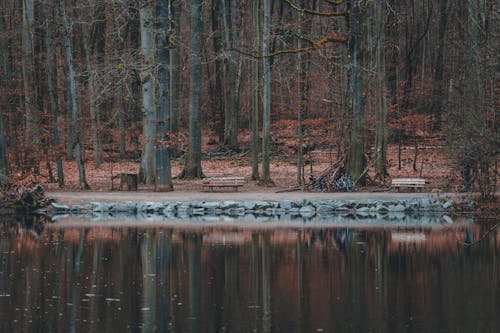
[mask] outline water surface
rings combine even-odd
[[[492,224],[455,224],[438,227],[411,226],[327,226],[293,225],[281,228],[263,228],[246,225],[174,225],[93,225],[57,223],[40,230],[9,221],[2,224],[0,243],[0,331],[5,332],[105,332],[403,332],[500,332],[500,279],[498,262],[500,233]],[[464,242],[476,242],[471,246],[464,246]]]

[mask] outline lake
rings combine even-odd
[[[358,225],[351,223],[340,225],[298,223],[281,226],[263,223],[202,224],[198,223],[105,223],[65,220],[37,229],[30,222],[6,220],[2,223],[0,246],[0,331],[5,332],[326,332],[500,332],[500,274],[499,270],[500,230],[491,223],[454,223],[434,225],[392,226],[388,224]]]

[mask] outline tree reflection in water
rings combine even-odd
[[[1,236],[0,285],[0,331],[18,332],[45,331],[49,332],[96,331],[192,332],[251,331],[269,332],[360,331],[398,332],[403,331],[469,331],[500,332],[498,314],[500,310],[500,276],[498,272],[499,230],[492,231],[479,242],[465,248],[462,243],[478,240],[490,228],[481,224],[451,226],[445,229],[407,228],[401,229],[303,228],[257,229],[232,227],[177,228],[47,228],[39,234],[23,228],[21,224],[3,223]]]

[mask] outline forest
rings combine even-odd
[[[2,182],[18,182],[32,175],[64,188],[68,160],[78,172],[78,188],[89,189],[87,167],[98,169],[108,161],[139,163],[141,180],[159,191],[173,190],[172,177],[194,179],[203,177],[202,162],[209,148],[248,153],[246,161],[251,167],[251,178],[262,184],[272,184],[270,162],[286,148],[296,166],[296,184],[307,182],[308,153],[313,150],[330,151],[352,179],[360,184],[388,178],[388,146],[396,147],[400,167],[402,148],[412,146],[415,152],[414,170],[419,146],[445,146],[446,160],[457,172],[473,172],[482,197],[492,196],[496,190],[500,141],[498,114],[500,89],[499,70],[499,2],[491,0],[137,0],[0,0],[0,173]],[[173,175],[171,165],[174,160],[182,164],[182,172]]]

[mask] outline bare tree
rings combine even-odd
[[[25,142],[29,145],[31,150],[29,154],[32,158],[35,165],[33,165],[35,172],[38,172],[40,156],[41,141],[40,136],[40,116],[36,106],[35,72],[34,67],[34,48],[33,44],[34,28],[34,0],[25,0],[22,2],[23,8],[23,52],[24,50],[23,58],[22,75],[23,73],[24,102],[26,122]]]
[[[200,93],[201,89],[201,47],[202,17],[201,12],[202,0],[193,0],[191,3],[191,30],[190,79],[189,104],[189,143],[188,154],[185,166],[181,176],[185,178],[203,178],[201,162],[201,99]]]
[[[262,61],[263,65],[262,74],[263,79],[262,96],[263,111],[262,134],[262,182],[265,184],[271,184],[272,182],[270,175],[270,124],[271,102],[271,57],[265,56]],[[271,36],[270,26],[271,22],[271,11],[270,0],[263,0],[263,17],[262,40],[262,51],[264,55],[269,55]]]
[[[155,180],[154,146],[156,134],[156,113],[154,99],[154,75],[153,71],[154,61],[154,37],[153,35],[154,21],[152,4],[148,2],[143,4],[139,10],[140,16],[141,38],[141,51],[143,58],[142,70],[140,76],[142,87],[142,107],[144,116],[143,125],[143,145],[141,165],[142,180],[148,184],[153,184]]]
[[[158,0],[156,3],[156,43],[157,75],[156,96],[157,122],[157,141],[155,146],[156,156],[156,191],[169,191],[173,190],[170,160],[170,115],[171,111],[170,86],[170,52],[169,48],[170,18],[170,2]]]
[[[238,85],[236,55],[235,48],[238,34],[236,24],[237,6],[237,1],[220,0],[222,12],[227,58],[227,66],[225,93],[224,141],[224,145],[237,145],[238,129],[238,101],[239,87]]]
[[[375,4],[375,36],[376,40],[375,59],[376,76],[375,97],[376,129],[375,134],[375,171],[377,176],[383,179],[388,175],[386,162],[387,150],[387,131],[388,109],[386,93],[385,49],[385,11],[386,5],[384,0],[378,0]]]
[[[349,42],[350,62],[350,88],[352,113],[351,128],[350,145],[349,154],[347,162],[347,172],[353,179],[363,182],[363,175],[366,163],[364,148],[363,117],[363,111],[364,105],[362,96],[363,78],[362,60],[363,26],[363,14],[360,1],[356,0],[349,0],[350,20],[350,38]]]
[[[71,142],[75,155],[75,159],[78,167],[79,175],[79,184],[81,189],[89,189],[86,179],[81,140],[81,135],[79,125],[79,119],[78,98],[76,84],[75,72],[73,64],[73,44],[71,38],[71,26],[66,11],[66,0],[60,0],[60,7],[63,25],[64,45],[68,78],[67,76],[68,84],[68,90],[67,94],[68,98],[68,103],[70,118],[70,129],[71,136],[68,138]]]
[[[53,47],[52,32],[52,25],[49,17],[54,16],[48,11],[53,8],[49,5],[45,5],[44,8],[45,38],[46,56],[46,66],[47,85],[49,101],[49,107],[52,118],[52,130],[53,144],[55,153],[58,187],[64,187],[64,175],[62,159],[62,154],[60,150],[61,138],[60,140],[59,117],[56,86],[57,88],[57,75],[54,75],[55,69],[55,64],[54,60],[55,54]]]
[[[258,165],[259,161],[259,127],[260,103],[259,96],[260,88],[259,59],[252,59],[252,63],[251,67],[252,73],[252,127],[251,150],[252,180],[259,180],[259,169]],[[260,0],[252,0],[252,19],[254,34],[254,42],[253,46],[256,51],[260,49],[260,19],[259,15],[260,4]]]

